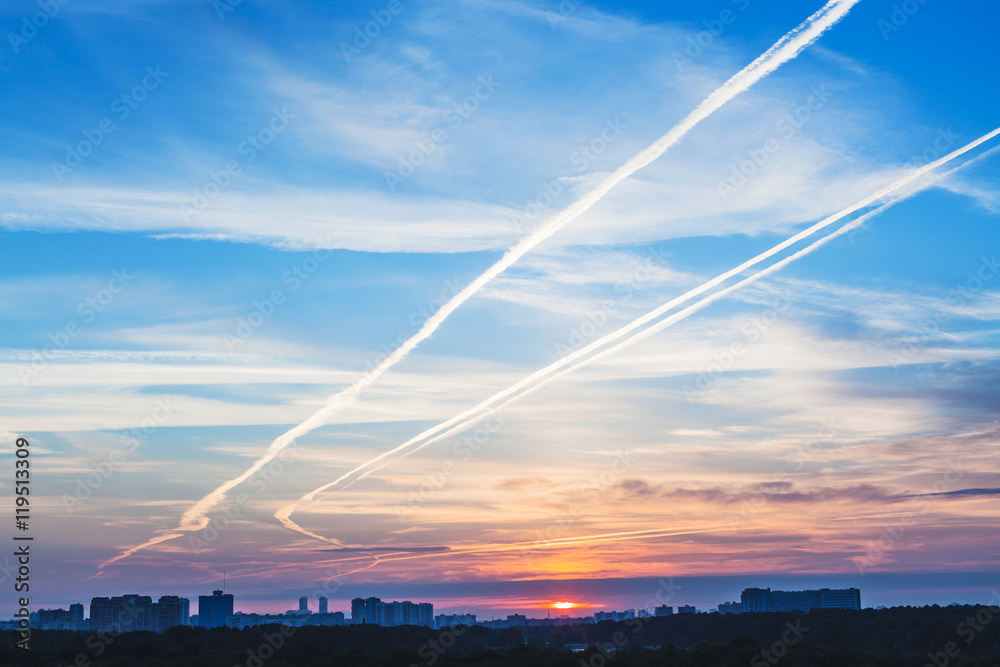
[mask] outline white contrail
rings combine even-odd
[[[462,290],[425,321],[422,328],[373,369],[346,389],[330,396],[322,408],[302,422],[274,440],[263,455],[239,476],[224,483],[198,501],[182,515],[177,531],[189,532],[200,530],[208,524],[208,512],[226,498],[227,492],[248,479],[298,438],[327,423],[329,418],[339,410],[352,402],[380,376],[405,357],[440,326],[452,313],[490,281],[539,244],[590,209],[623,180],[652,162],[681,139],[700,122],[798,54],[844,17],[859,0],[830,0],[820,9],[780,39],[764,53],[714,91],[688,115],[659,139],[602,180],[595,188],[550,218],[507,251],[504,256]],[[131,554],[164,540],[155,538],[127,551]]]
[[[279,510],[275,515],[283,525],[302,534],[336,544],[340,543],[299,527],[290,517],[300,504],[314,500],[318,494],[342,483],[346,486],[397,460],[442,439],[455,435],[494,414],[511,402],[523,397],[563,375],[647,337],[689,316],[730,293],[777,271],[793,261],[814,251],[834,238],[860,226],[893,204],[914,194],[918,189],[894,196],[916,180],[1000,134],[999,127],[951,153],[912,172],[888,186],[815,224],[733,269],[714,278],[540,370],[454,417],[425,431],[399,446],[372,459],[335,480],[304,495],[297,501]],[[678,305],[712,288],[820,230],[886,197],[892,197],[889,201],[794,254],[729,287],[715,293],[637,333],[632,333]],[[994,147],[941,177],[969,166],[997,152],[1000,147]],[[597,351],[613,342],[611,347]]]

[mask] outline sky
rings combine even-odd
[[[676,2],[288,2],[276,0],[71,0],[63,4],[14,1],[0,8],[0,420],[3,496],[13,498],[14,439],[31,441],[32,605],[43,609],[124,593],[198,596],[224,584],[245,611],[283,611],[301,595],[330,597],[330,610],[345,610],[354,595],[435,602],[435,610],[543,615],[559,600],[586,611],[642,607],[674,580],[674,602],[710,608],[750,586],[859,586],[864,606],[986,601],[999,585],[1000,187],[994,137],[885,198],[869,197],[997,128],[997,3],[864,0],[771,73],[715,110],[668,148],[470,295],[415,349],[369,382],[370,372],[517,242],[599,186],[823,4],[756,0]],[[653,334],[540,385],[485,421],[352,474],[372,460],[833,214],[865,201],[844,223],[886,201],[892,204],[857,228]],[[250,468],[276,440],[360,381],[366,384],[186,528],[183,519],[197,502]],[[3,599],[12,601],[10,556],[0,559]],[[743,278],[836,229],[836,225],[742,274]],[[295,531],[274,516],[294,503]]]

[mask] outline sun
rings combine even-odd
[[[570,609],[576,607],[575,603],[569,602],[556,602],[553,606],[558,609]]]

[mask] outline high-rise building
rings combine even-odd
[[[663,605],[654,607],[654,615],[657,617],[669,616],[673,614],[673,607],[671,606]]]
[[[69,610],[61,609],[39,609],[34,619],[33,624],[35,628],[42,629],[83,630],[90,628],[84,624],[83,617],[83,604],[71,604]]]
[[[328,599],[325,597],[320,597],[318,603],[319,614],[328,614]]]
[[[433,627],[434,623],[433,616],[433,603],[419,603],[418,606],[416,625],[427,627]]]
[[[142,630],[155,631],[156,625],[154,616],[155,612],[151,597],[130,594],[117,597],[94,597],[91,602],[90,621],[91,630],[105,632],[126,632]]]
[[[473,614],[442,614],[435,617],[435,628],[454,627],[460,625],[472,626],[476,624],[476,616]]]
[[[212,596],[199,596],[198,623],[202,628],[226,627],[228,617],[233,615],[234,609],[234,599],[232,594],[224,594],[222,590],[214,590]]]
[[[169,628],[184,625],[188,625],[189,619],[189,600],[186,598],[181,598],[177,596],[161,596],[156,604],[152,605],[154,608],[156,631],[162,632]]]
[[[744,590],[741,596],[742,612],[780,611],[808,611],[815,608],[830,609],[861,609],[860,590],[855,588],[845,589],[832,589],[826,588],[815,590],[789,591],[774,591],[770,589],[750,588]]]
[[[697,609],[691,605],[682,605],[678,607],[677,612],[679,614],[692,614],[697,613]]]
[[[736,613],[742,613],[742,603],[734,601],[732,602],[723,602],[718,605],[718,612],[723,614]]]
[[[299,598],[299,612],[305,612],[309,611],[308,608],[308,597],[304,596]]]
[[[91,600],[89,630],[101,632],[127,632],[140,630],[162,632],[171,627],[188,624],[189,600],[175,596],[161,596],[157,603],[153,603],[151,597],[131,594],[118,597],[96,597]],[[72,605],[71,611],[82,625],[82,605]]]
[[[429,603],[414,603],[410,601],[402,601],[384,602],[379,598],[371,597],[366,599],[358,598],[352,599],[351,624],[358,624],[372,623],[384,626],[409,625],[421,625],[429,627],[433,626],[433,605]]]
[[[366,603],[363,598],[353,598],[351,605],[351,624],[363,624],[367,622],[366,614],[367,610]]]
[[[742,590],[741,597],[742,612],[746,613],[751,612],[768,612],[773,611],[773,603],[770,589],[752,588]]]
[[[611,621],[618,622],[630,619],[634,619],[636,616],[635,609],[631,609],[621,612],[616,611],[606,612],[596,612],[593,617],[594,622],[598,622],[610,620]]]

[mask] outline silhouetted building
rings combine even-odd
[[[673,614],[673,607],[671,606],[663,605],[654,607],[654,615],[657,617],[669,616]]]
[[[328,614],[328,599],[325,597],[319,597],[318,604],[319,614]]]
[[[622,612],[613,611],[609,612],[596,612],[593,617],[595,622],[607,621],[608,620],[617,622],[629,619],[634,619],[636,616],[635,609],[630,609]]]
[[[861,610],[860,589],[828,589],[793,591],[771,591],[771,589],[749,588],[744,590],[741,596],[742,612],[799,611],[808,611],[815,608],[828,609],[850,609]]]
[[[189,600],[186,598],[181,598],[177,596],[161,596],[154,606],[154,611],[156,631],[162,632],[169,628],[177,626],[186,626],[189,622]]]
[[[436,628],[453,627],[460,625],[472,626],[476,624],[476,616],[473,614],[442,614],[434,617],[434,623]]]
[[[366,623],[366,607],[365,600],[361,598],[353,598],[351,606],[351,624],[361,624]]]
[[[59,609],[39,609],[33,620],[33,626],[39,629],[82,630],[89,629],[89,624],[85,624],[83,617],[83,604],[71,604],[69,610]]]
[[[188,624],[189,599],[175,596],[163,596],[154,604],[151,597],[130,594],[117,597],[96,597],[92,599],[90,607],[90,620],[88,624],[90,630],[100,632],[116,632],[145,631],[162,632],[171,627]],[[83,605],[74,605],[70,608],[79,607],[74,612],[82,625]]]
[[[199,596],[198,625],[208,628],[217,627],[226,627],[228,618],[234,614],[234,599],[232,594],[225,594],[220,590],[214,590],[212,596]]]
[[[142,630],[154,630],[155,621],[151,618],[153,611],[151,597],[130,594],[111,598],[103,597],[96,597],[91,600],[90,621],[91,630],[102,632],[126,632]]]
[[[741,613],[743,609],[741,602],[732,601],[734,602],[723,602],[718,605],[718,612],[724,614],[737,613]]]
[[[305,612],[309,611],[308,606],[308,597],[303,596],[299,598],[299,612]]]
[[[351,618],[351,624],[376,624],[384,626],[409,625],[417,625],[433,627],[433,605],[429,603],[415,603],[408,601],[383,602],[380,598],[372,597],[366,599],[358,598],[352,599]]]
[[[683,605],[678,607],[677,612],[679,614],[692,614],[697,613],[697,609],[693,606],[689,605]]]

